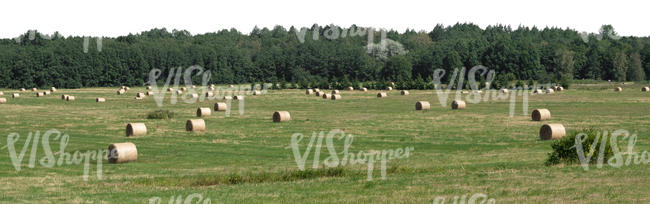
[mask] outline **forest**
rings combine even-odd
[[[524,27],[513,28],[501,25],[488,26],[484,29],[474,24],[460,23],[451,26],[436,25],[431,31],[407,30],[403,32],[388,30],[383,41],[380,32],[353,25],[347,28],[331,25],[324,26],[314,25],[310,28],[286,28],[279,26],[272,28],[254,28],[248,35],[234,29],[202,34],[192,34],[185,30],[154,29],[136,34],[130,34],[113,38],[104,37],[64,36],[58,33],[44,34],[37,31],[27,31],[24,35],[0,40],[0,87],[13,88],[48,87],[53,86],[63,88],[126,86],[142,86],[148,83],[148,76],[151,69],[169,70],[173,68],[198,65],[211,72],[210,84],[253,83],[293,83],[305,86],[318,86],[315,84],[369,82],[384,83],[390,81],[398,83],[404,88],[424,89],[431,80],[434,69],[444,69],[451,73],[457,68],[482,65],[496,72],[495,87],[512,86],[514,81],[533,81],[541,83],[568,83],[576,79],[610,80],[615,81],[642,81],[650,77],[650,45],[649,37],[618,36],[611,25],[603,25],[598,33],[582,33],[572,29]]]

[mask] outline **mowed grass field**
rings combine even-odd
[[[15,151],[21,151],[28,133],[56,129],[70,136],[65,152],[105,150],[110,143],[131,142],[138,146],[138,158],[136,162],[113,164],[103,161],[101,181],[96,175],[96,161],[91,161],[88,181],[83,180],[84,164],[63,164],[49,168],[37,163],[45,154],[41,144],[36,148],[37,164],[32,168],[28,167],[31,148],[26,152],[19,172],[13,167],[8,148],[0,149],[0,203],[148,203],[151,197],[160,197],[163,203],[168,203],[170,198],[198,193],[216,203],[431,203],[438,195],[446,198],[481,193],[501,203],[650,203],[650,164],[634,164],[617,168],[606,165],[600,169],[592,165],[587,172],[579,165],[544,166],[552,142],[539,140],[539,129],[543,123],[562,123],[568,132],[594,127],[610,130],[625,129],[638,134],[636,152],[650,151],[650,93],[640,91],[641,85],[625,85],[622,92],[615,92],[609,84],[576,85],[565,91],[548,95],[530,95],[526,115],[522,110],[522,97],[517,95],[514,116],[509,116],[510,100],[491,100],[474,104],[468,102],[465,110],[451,110],[449,105],[442,107],[434,91],[411,91],[409,96],[401,96],[398,90],[387,91],[389,97],[376,99],[377,90],[361,91],[341,91],[342,99],[334,101],[306,95],[302,89],[270,90],[262,96],[246,96],[243,116],[239,114],[239,103],[233,100],[230,118],[222,111],[205,118],[207,130],[201,133],[185,132],[185,120],[196,118],[197,107],[211,107],[223,100],[170,104],[168,99],[159,108],[152,97],[141,100],[134,100],[136,92],[145,92],[144,87],[133,87],[124,95],[117,95],[114,88],[61,89],[51,95],[37,98],[31,91],[20,92],[21,98],[11,99],[14,90],[3,89],[7,104],[0,104],[0,147],[6,146],[9,133],[20,133]],[[345,165],[330,171],[312,169],[313,149],[305,165],[310,173],[300,173],[290,146],[292,134],[299,133],[306,135],[299,149],[303,152],[313,132],[328,131],[338,128],[355,137],[350,152],[414,147],[411,157],[389,161],[386,179],[382,180],[376,163],[372,181],[367,180],[367,164]],[[126,124],[142,121],[148,127],[146,136],[125,137]],[[530,114],[535,108],[548,108],[552,114],[552,120],[540,122],[531,121]],[[160,109],[171,110],[177,114],[172,120],[146,119],[147,113]],[[292,121],[273,124],[272,113],[280,110],[290,111]],[[418,112],[413,107],[417,101],[430,101],[432,110]],[[74,95],[77,101],[69,102],[60,100],[61,94]],[[51,138],[50,143],[53,153],[59,150],[59,141]],[[329,153],[323,147],[320,167],[324,169],[322,162]],[[106,97],[106,103],[95,103],[95,97]],[[342,151],[343,142],[336,140],[337,151]],[[455,96],[451,93],[445,104],[451,103]]]

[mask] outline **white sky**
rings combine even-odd
[[[171,1],[165,0],[155,1],[115,0],[109,1],[85,0],[3,0],[0,4],[0,38],[14,38],[30,29],[35,29],[48,34],[58,31],[65,36],[101,36],[112,37],[145,31],[153,28],[184,29],[196,34],[216,31],[233,27],[244,33],[249,33],[254,26],[271,28],[276,25],[303,27],[309,27],[316,22],[321,25],[334,24],[346,27],[352,24],[392,29],[402,32],[407,28],[430,31],[436,24],[452,25],[458,22],[471,22],[483,27],[500,23],[515,28],[519,25],[544,27],[551,26],[574,29],[578,31],[597,32],[602,24],[612,24],[620,36],[650,36],[650,27],[646,22],[650,18],[649,3],[642,1],[611,1],[594,0],[590,1],[550,0],[526,1],[482,0],[414,1],[410,0],[390,1],[378,0],[367,2],[348,0],[302,1],[244,0],[236,0],[224,2],[216,1],[182,0]]]

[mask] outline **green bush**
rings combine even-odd
[[[561,163],[570,164],[579,163],[579,157],[576,150],[576,137],[581,133],[586,134],[586,138],[583,139],[582,144],[585,156],[587,158],[589,154],[593,154],[590,161],[591,163],[595,163],[599,157],[601,145],[603,140],[602,135],[603,131],[596,129],[583,129],[583,130],[570,133],[570,134],[558,140],[553,141],[551,145],[553,152],[549,153],[545,165],[549,166]],[[609,143],[610,139],[610,135],[605,135],[607,143],[604,152],[603,150],[604,157],[604,161],[606,161],[613,156],[612,146]],[[590,151],[595,139],[598,139],[598,143],[593,148],[593,152]]]
[[[169,119],[174,117],[175,115],[175,113],[171,111],[167,110],[158,110],[148,113],[147,118],[150,119]]]

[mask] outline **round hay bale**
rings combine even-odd
[[[317,92],[321,92],[321,90],[317,88],[316,87],[313,91],[317,93]]]
[[[180,88],[181,91],[187,91],[187,88],[185,87]]]
[[[146,86],[146,90],[152,90],[152,86]]]
[[[534,109],[531,116],[533,121],[540,121],[547,120],[551,119],[551,114],[549,110],[547,109]]]
[[[0,95],[4,95],[4,93],[0,91]]]
[[[197,87],[194,85],[192,85],[191,88],[194,89]]]
[[[34,92],[39,91],[37,90],[39,89],[35,88],[30,89],[33,91],[31,92]]]
[[[75,97],[73,96],[67,96],[66,99],[66,101],[74,101],[75,99]]]
[[[393,88],[389,86],[390,87],[387,87],[388,92],[389,91],[392,91]]]
[[[200,108],[202,107],[198,108],[196,113],[198,118],[199,117],[210,116],[211,114],[211,109],[209,108]]]
[[[225,96],[224,95],[223,100],[231,100],[234,98],[231,96]]]
[[[214,107],[214,111],[226,111],[227,107],[227,104],[222,102],[218,102],[220,103],[215,103]]]
[[[58,90],[54,87],[51,87],[50,90],[51,92],[55,92]]]
[[[650,91],[650,87],[644,87],[640,90],[643,92],[647,92]]]
[[[130,87],[127,86],[123,89],[127,91],[130,90]]]
[[[334,90],[330,93],[333,95],[336,94],[340,94],[340,91],[338,90]]]
[[[214,93],[212,92],[206,92],[205,95],[207,97],[213,97],[214,95]]]
[[[305,92],[306,95],[311,95],[314,91],[311,89],[307,89]]]
[[[566,135],[566,131],[563,125],[561,124],[544,124],[541,128],[539,133],[540,135],[540,139],[543,140],[547,140],[558,139],[563,137]]]
[[[4,104],[8,101],[7,100],[6,98],[0,98],[0,104]]]
[[[19,91],[23,92],[27,90],[25,88],[21,88],[20,87]]]
[[[255,90],[254,92],[253,90],[253,95],[261,95],[262,94],[261,91],[257,90]]]
[[[564,88],[560,86],[557,86],[555,89],[555,91],[559,92],[564,90]]]
[[[464,101],[460,100],[454,100],[452,103],[452,109],[464,109],[466,107],[466,103]]]
[[[61,99],[63,100],[67,100],[66,99],[68,95],[63,94],[62,96],[61,94]]]
[[[150,91],[148,91],[144,93],[148,96],[150,96],[154,95],[154,92]]]
[[[238,96],[234,96],[233,99],[236,100],[243,100],[244,98],[244,96],[242,95],[236,95]]]
[[[331,95],[331,99],[334,100],[340,100],[341,99],[341,95],[337,94],[333,94],[335,95]]]
[[[554,93],[554,89],[549,88],[549,89],[546,90],[547,95],[548,94],[550,94]]]
[[[169,92],[173,92],[175,90],[172,88],[168,88],[167,91]]]
[[[319,92],[321,91],[317,92],[316,91],[315,96],[321,96],[325,93],[323,92]]]
[[[416,101],[415,108],[417,110],[430,110],[430,103],[427,101],[418,101],[417,103]]]
[[[36,93],[36,97],[40,97],[46,95],[44,93],[38,92],[40,93]]]
[[[461,94],[469,94],[469,91],[461,91]]]
[[[505,89],[501,89],[500,92],[503,93],[508,93],[509,91],[510,90],[503,88]]]
[[[616,92],[622,92],[622,88],[621,87],[617,87],[613,90]]]
[[[290,113],[287,111],[276,111],[273,115],[273,122],[284,122],[289,121],[291,120]]]
[[[132,136],[139,136],[146,135],[147,131],[146,125],[143,123],[128,123],[126,127],[126,135],[127,137]]]
[[[121,89],[117,91],[117,94],[120,95],[124,94],[126,91],[123,89]]]
[[[130,142],[125,142],[127,143],[118,143],[110,144],[108,148],[108,159],[110,163],[123,163],[127,162],[136,161],[138,156],[137,148],[134,144]]]
[[[44,91],[43,94],[46,95],[50,95],[51,93],[51,91]]]
[[[401,93],[401,95],[409,95],[409,91],[406,90],[402,90]]]
[[[353,91],[355,89],[352,87],[347,87],[348,92],[349,91]]]
[[[183,91],[179,90],[177,90],[176,93],[176,95],[182,95],[183,93]]]
[[[324,99],[331,99],[331,94],[323,94],[322,97]]]
[[[199,95],[196,93],[192,94],[191,93],[190,98],[199,98]]]
[[[380,92],[377,94],[377,98],[382,98],[387,97],[387,94],[384,92]]]
[[[143,93],[138,93],[137,92],[136,97],[143,98],[147,96]]]
[[[199,131],[205,131],[206,127],[205,125],[205,121],[202,119],[188,119],[186,123],[186,131],[196,132]]]
[[[210,91],[214,91],[215,89],[215,87],[209,87],[208,90]]]
[[[229,85],[229,88],[234,88],[234,85]]]
[[[101,102],[105,102],[107,100],[104,98],[96,98],[96,102],[99,102],[97,103]]]
[[[364,87],[365,88],[361,88],[362,93],[363,92],[367,92],[368,90],[368,89]]]
[[[13,95],[12,93],[12,98],[18,98],[20,95],[18,93],[14,93]]]

